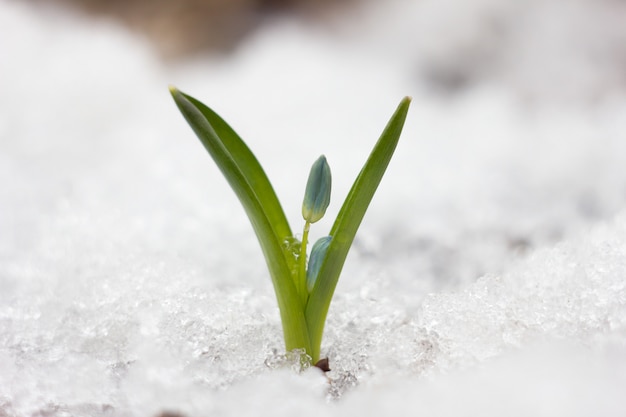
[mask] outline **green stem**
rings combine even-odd
[[[303,306],[305,305],[308,298],[308,293],[306,283],[306,260],[308,236],[310,227],[310,222],[306,220],[304,228],[301,244],[299,263],[299,271],[296,286],[301,297]]]

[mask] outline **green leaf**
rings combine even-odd
[[[170,91],[179,109],[215,162],[239,199],[249,217],[262,249],[271,275],[279,306],[287,350],[304,347],[310,353],[310,344],[302,305],[296,291],[291,272],[296,270],[295,260],[286,242],[293,236],[281,206],[265,173],[255,157],[247,146],[226,122],[204,104],[170,86]]]
[[[354,183],[341,209],[329,234],[332,238],[326,256],[307,304],[305,313],[311,342],[313,363],[319,359],[320,349],[324,325],[333,294],[346,258],[357,231],[373,196],[384,174],[398,142],[407,114],[411,99],[406,96],[401,102],[391,118]]]
[[[179,94],[193,105],[207,120],[219,138],[221,143],[235,161],[244,176],[263,204],[265,212],[277,235],[286,239],[292,236],[292,232],[280,203],[268,178],[257,159],[246,144],[226,122],[210,108],[194,98],[174,89]],[[206,142],[206,138],[200,138],[208,151],[211,144]],[[173,90],[174,99],[177,98]]]

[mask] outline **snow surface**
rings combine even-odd
[[[399,1],[369,6],[319,26],[286,19],[269,23],[229,56],[211,55],[167,66],[158,60],[148,43],[113,23],[8,0],[0,1],[0,416],[151,416],[169,410],[191,416],[246,415],[613,416],[626,416],[626,155],[625,5],[610,1]],[[167,84],[173,84],[217,109],[250,144],[272,179],[294,229],[300,229],[299,207],[310,164],[324,152],[333,170],[333,195],[328,217],[312,228],[312,239],[324,235],[370,149],[402,95],[414,98],[400,146],[358,235],[331,306],[322,349],[334,370],[325,377],[316,370],[299,371],[299,357],[283,353],[278,310],[259,248],[243,211],[169,98]]]

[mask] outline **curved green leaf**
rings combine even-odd
[[[398,142],[407,114],[411,99],[406,96],[401,102],[391,118],[355,181],[341,209],[329,234],[332,238],[324,261],[306,307],[305,313],[313,351],[311,355],[314,362],[319,359],[320,349],[325,320],[337,282],[352,243],[371,200],[384,174]]]
[[[183,93],[180,93],[199,110],[207,120],[215,131],[221,142],[230,154],[256,194],[263,203],[264,210],[268,218],[275,229],[277,236],[281,236],[285,238],[293,236],[291,230],[281,205],[267,176],[257,159],[246,144],[228,124],[218,115],[213,110],[194,98]]]
[[[295,266],[295,261],[284,244],[291,235],[291,231],[281,206],[267,177],[257,160],[247,146],[231,128],[214,112],[202,103],[170,86],[170,91],[179,109],[215,162],[239,199],[249,217],[262,249],[271,275],[279,306],[287,350],[304,347],[308,353],[310,344],[302,306],[298,297],[292,276]]]

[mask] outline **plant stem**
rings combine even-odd
[[[308,298],[308,294],[306,282],[306,260],[308,236],[310,227],[310,222],[306,220],[304,227],[301,244],[300,254],[299,261],[299,272],[297,278],[296,288],[297,288],[299,293],[302,300],[302,305],[305,306]]]

